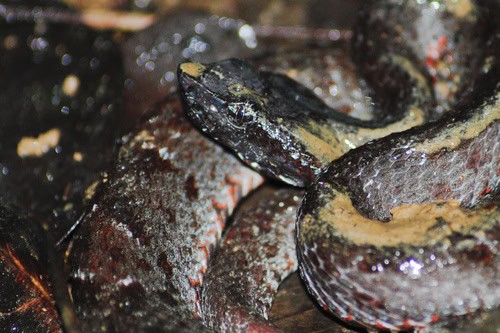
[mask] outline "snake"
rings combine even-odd
[[[297,258],[295,248],[295,216],[303,194],[301,190],[287,187],[281,188],[267,184],[262,186],[243,201],[233,216],[233,222],[227,229],[216,254],[210,261],[201,295],[201,306],[205,325],[219,332],[281,332],[267,321],[274,296],[281,282],[297,269]]]
[[[236,158],[202,135],[190,123],[184,115],[179,95],[172,95],[161,103],[130,133],[123,138],[115,165],[110,168],[93,195],[92,206],[72,240],[68,261],[70,269],[71,294],[84,331],[110,331],[133,332],[137,331],[200,332],[206,331],[199,319],[201,315],[199,295],[208,263],[220,238],[227,219],[240,199],[262,182],[262,177],[241,163]]]
[[[279,181],[307,189],[297,216],[296,239],[300,273],[309,291],[324,309],[347,321],[357,323],[369,328],[395,330],[422,329],[472,314],[479,314],[497,309],[500,302],[500,287],[497,279],[499,260],[497,247],[500,217],[498,208],[500,112],[499,101],[499,28],[494,17],[499,13],[497,5],[463,1],[407,1],[386,0],[367,3],[360,16],[352,46],[355,64],[367,83],[366,93],[372,97],[374,119],[367,121],[348,116],[330,107],[303,86],[284,75],[260,70],[246,61],[233,59],[207,64],[189,62],[179,65],[178,74],[181,91],[191,119],[202,131],[232,151],[251,167]]]
[[[401,156],[387,152],[390,147],[416,149],[429,138],[440,143],[460,132],[468,143],[446,142],[439,160],[491,172],[496,146],[483,146],[482,142],[495,143],[496,96],[490,91],[497,77],[495,44],[483,49],[484,38],[475,38],[492,29],[476,22],[489,13],[466,2],[418,2],[403,6],[396,1],[385,1],[365,9],[354,46],[354,54],[368,84],[362,87],[374,100],[373,121],[354,119],[319,102],[313,94],[286,77],[257,71],[246,76],[265,80],[279,96],[270,99],[242,84],[230,86],[232,97],[245,97],[249,107],[236,114],[238,128],[243,126],[241,116],[254,108],[280,104],[285,100],[298,97],[312,123],[293,119],[291,131],[278,133],[282,138],[291,133],[307,151],[303,174],[296,171],[297,164],[280,171],[279,162],[262,167],[244,156],[245,146],[238,153],[254,167],[273,177],[300,186],[310,185],[299,216],[298,238],[301,273],[322,306],[346,320],[377,328],[416,328],[451,317],[494,308],[496,294],[485,295],[485,289],[496,290],[490,282],[482,291],[479,306],[472,305],[460,294],[455,297],[457,308],[429,314],[420,305],[433,290],[417,289],[425,295],[412,295],[417,305],[414,311],[401,314],[405,306],[392,299],[390,308],[376,298],[389,298],[379,291],[363,294],[361,288],[373,282],[365,272],[391,271],[387,261],[412,279],[417,279],[421,271],[433,285],[432,267],[419,267],[425,262],[413,254],[428,250],[432,244],[434,260],[442,275],[454,275],[447,268],[452,254],[463,262],[464,255],[485,263],[476,274],[488,277],[495,273],[495,237],[497,180],[494,173],[477,175],[473,172],[458,195],[442,184],[435,187],[431,176],[419,175],[432,181],[422,184],[425,192],[431,187],[435,206],[427,205],[425,195],[415,198],[398,183],[393,184],[397,198],[405,201],[381,204],[376,195],[363,196],[362,187],[371,188],[372,170],[389,169],[373,186],[385,185],[392,176],[393,164]],[[206,325],[216,330],[276,330],[265,321],[271,304],[269,295],[275,292],[278,284],[296,265],[290,238],[293,215],[298,205],[299,192],[262,188],[240,206],[217,254],[213,255],[227,217],[241,198],[261,181],[258,175],[243,167],[235,158],[199,134],[186,120],[177,96],[164,101],[130,134],[123,138],[118,158],[91,196],[94,204],[85,217],[69,249],[73,301],[86,331],[121,330],[206,331],[193,317],[202,316]],[[373,262],[367,257],[375,252],[369,238],[377,231],[391,235],[391,230],[399,227],[399,217],[414,215],[415,211],[438,217],[418,250],[411,248],[417,241],[413,237],[405,244],[410,245],[411,259]],[[472,95],[472,101],[433,125],[376,142],[373,150],[370,140],[438,118],[470,90],[464,78],[479,82],[471,91],[483,91]],[[366,229],[342,229],[342,223],[329,225],[330,215],[359,218],[358,210],[369,222],[368,239]],[[400,28],[408,17],[440,32],[435,36],[423,35]],[[364,257],[350,276],[339,278],[339,269],[345,272],[353,267],[336,263],[351,251]],[[244,62],[227,61],[216,75],[228,78],[242,70],[253,71]],[[181,72],[195,79],[205,75],[208,65],[189,64],[181,67]],[[44,299],[41,285],[35,295],[49,308],[40,322],[58,317],[50,296]],[[10,273],[15,271],[15,248],[2,251],[2,262]],[[321,147],[343,140],[339,149],[316,155],[311,139]],[[434,166],[427,155],[418,156],[414,171]],[[330,268],[332,248],[336,259],[333,273],[325,277],[325,262]],[[387,253],[391,238],[374,242]],[[386,96],[405,99],[392,104],[383,104]],[[327,127],[337,127],[336,135],[324,138]],[[444,28],[431,19],[436,12],[443,21]],[[469,136],[483,126],[484,137]],[[418,42],[409,46],[397,44],[401,40]],[[397,216],[383,226],[372,223],[390,219]],[[471,271],[477,267],[462,265],[460,269]],[[333,245],[325,246],[324,238],[333,239]],[[444,156],[449,148],[459,155]],[[451,134],[441,135],[443,127],[449,128]],[[389,45],[382,55],[378,45]],[[399,95],[402,81],[408,89]],[[398,285],[382,279],[380,285]],[[326,201],[333,202],[333,210],[325,206]],[[479,193],[465,189],[479,186]],[[394,254],[400,258],[402,250],[400,246]],[[447,35],[449,27],[460,30]],[[425,305],[441,306],[438,300]],[[453,169],[451,163],[438,168]],[[54,330],[61,324],[52,320]],[[338,160],[326,169],[332,158]],[[420,204],[409,207],[407,201]],[[471,226],[459,224],[471,220]],[[385,22],[386,15],[395,19]],[[481,53],[489,48],[491,55]],[[289,160],[298,158],[295,152]],[[396,14],[404,18],[400,23]]]

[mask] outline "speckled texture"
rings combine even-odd
[[[373,1],[366,6],[358,25],[353,51],[359,69],[373,91],[373,98],[383,120],[368,126],[359,121],[333,114],[312,93],[284,76],[260,72],[241,60],[232,59],[212,64],[184,63],[179,68],[179,79],[184,99],[190,109],[188,113],[197,126],[236,153],[251,166],[277,179],[300,186],[314,182],[308,189],[300,212],[297,232],[298,254],[302,275],[310,291],[323,307],[344,319],[377,329],[426,329],[429,325],[446,323],[456,316],[481,316],[483,312],[494,311],[500,303],[500,286],[496,278],[500,264],[497,254],[500,221],[498,208],[500,115],[499,98],[498,29],[494,25],[494,7],[479,7],[467,0],[457,2],[397,1]],[[389,124],[410,109],[419,109],[438,121],[408,130],[408,123],[389,131]],[[382,138],[392,132],[404,131],[375,141],[366,135],[367,127],[375,127],[382,122],[384,131],[375,132]],[[330,151],[335,140],[352,147]],[[330,125],[331,119],[343,124],[345,128]],[[452,108],[451,112],[441,117],[442,112]],[[340,132],[346,135],[332,140]],[[327,169],[321,168],[333,160]]]
[[[118,134],[118,117],[120,113],[123,82],[123,73],[118,48],[109,33],[98,33],[82,26],[43,23],[43,19],[36,23],[16,22],[7,23],[0,17],[0,191],[5,199],[21,208],[50,230],[54,240],[59,239],[82,213],[86,188],[96,181],[114,156],[113,152]],[[21,156],[17,153],[18,147],[23,137],[36,137],[49,131],[60,133],[56,144],[46,148],[42,155]]]
[[[330,108],[305,87],[283,75],[259,71],[243,60],[231,59],[207,65],[200,65],[203,69],[195,75],[183,69],[192,66],[187,63],[180,65],[178,75],[184,100],[189,107],[188,114],[195,124],[220,143],[232,150],[248,164],[270,176],[293,185],[304,186],[312,181],[324,165],[339,157],[349,150],[376,138],[384,136],[392,132],[404,130],[423,123],[425,119],[424,110],[429,109],[431,98],[429,89],[425,80],[406,60],[394,57],[384,57],[375,69],[367,75],[369,82],[373,83],[377,98],[384,102],[373,106],[380,109],[378,121],[362,121]],[[392,77],[385,74],[392,73]]]
[[[276,332],[279,330],[266,322],[272,303],[273,297],[282,281],[297,268],[297,264],[294,239],[296,214],[302,198],[303,191],[287,188],[278,188],[267,185],[256,191],[239,206],[216,254],[210,261],[202,293],[202,311],[205,324],[218,332]]]
[[[427,73],[436,97],[438,113],[451,110],[453,106],[470,87],[471,82],[476,79],[484,60],[485,44],[492,29],[491,24],[497,20],[498,10],[495,14],[495,1],[451,0],[430,0],[416,1],[392,0],[390,1],[370,1],[364,6],[358,22],[354,46],[360,51],[356,54],[358,64],[370,64],[370,58],[377,54],[395,52],[412,59],[422,71]]]
[[[124,138],[117,163],[103,180],[96,193],[94,205],[75,236],[70,258],[72,295],[85,331],[122,331],[127,332],[159,330],[171,332],[201,330],[199,321],[193,319],[199,315],[199,291],[210,256],[221,235],[226,219],[240,198],[261,182],[261,177],[245,167],[236,159],[197,132],[184,116],[180,102],[175,95],[161,104],[155,115],[145,120],[138,130]]]
[[[497,278],[500,266],[497,245],[500,234],[500,217],[497,205],[500,178],[498,145],[500,134],[499,76],[498,55],[494,62],[479,79],[474,87],[475,95],[439,121],[379,140],[352,151],[330,165],[306,193],[298,224],[298,249],[301,272],[312,294],[316,296],[322,306],[346,320],[351,320],[376,328],[397,329],[427,326],[435,322],[446,321],[455,316],[496,309],[500,302],[500,286]],[[349,235],[337,232],[338,220],[324,218],[329,214],[337,215],[348,208],[335,206],[335,199],[347,194],[361,214],[369,218],[387,221],[395,216],[395,209],[410,204],[422,205],[434,201],[430,206],[438,208],[445,202],[455,202],[463,207],[474,208],[465,218],[455,219],[452,214],[466,212],[462,207],[448,208],[435,216],[434,224],[425,230],[421,239],[413,235],[401,235],[410,240],[394,245],[380,245],[368,243],[371,236],[361,243],[353,238],[363,225],[379,223],[374,221],[365,223],[360,216],[351,216],[352,229]],[[432,213],[427,209],[407,220],[408,225],[419,226]],[[388,236],[378,237],[379,242],[388,242]],[[496,55],[499,49],[493,44]]]

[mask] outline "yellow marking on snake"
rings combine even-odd
[[[443,149],[453,150],[460,145],[463,141],[472,139],[476,137],[494,122],[500,120],[500,93],[497,93],[495,104],[485,107],[482,112],[478,112],[471,117],[471,119],[463,123],[455,123],[444,130],[443,133],[438,136],[429,139],[415,147],[416,151],[425,153],[429,155],[438,152]]]
[[[407,244],[416,246],[431,245],[444,240],[454,232],[468,233],[475,227],[485,223],[491,225],[498,223],[499,213],[497,209],[468,211],[460,207],[458,201],[446,201],[430,203],[403,205],[392,209],[392,220],[388,222],[383,222],[367,218],[361,215],[352,204],[351,199],[345,194],[337,192],[334,199],[329,201],[320,211],[318,217],[319,221],[314,219],[309,215],[305,216],[302,225],[304,237],[313,239],[318,235],[330,234],[333,229],[334,235],[344,238],[357,245],[386,246],[390,247]]]
[[[369,141],[383,137],[396,132],[400,132],[419,125],[423,124],[425,119],[424,112],[420,109],[411,109],[404,118],[385,127],[381,128],[360,128],[341,123],[327,124],[319,124],[313,121],[309,121],[306,126],[298,126],[294,131],[295,135],[307,148],[324,163],[328,163],[338,158],[350,150],[360,146]]]
[[[180,65],[180,70],[184,73],[194,78],[201,76],[206,69],[206,66],[203,65],[199,63],[189,62]]]

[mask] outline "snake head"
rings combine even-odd
[[[231,146],[231,142],[237,143],[248,134],[250,124],[258,119],[267,101],[265,97],[266,87],[257,70],[245,61],[234,59],[229,59],[208,65],[204,64],[189,62],[180,65],[178,71],[178,78],[182,94],[187,105],[187,112],[192,121],[203,131],[208,133],[217,140],[222,141]]]

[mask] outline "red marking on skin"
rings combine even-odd
[[[206,259],[208,258],[209,252],[207,248],[205,247],[201,247],[202,252],[203,254],[203,258]]]
[[[192,297],[193,307],[193,312],[192,314],[194,319],[201,319],[201,313],[200,300],[197,292],[194,293],[196,294]]]
[[[324,305],[322,306],[324,307],[322,307],[324,311],[328,311],[328,308],[326,304]]]
[[[221,211],[226,209],[228,208],[228,204],[226,203],[220,203],[215,200],[212,201],[212,206],[216,208],[216,209]]]
[[[435,314],[433,316],[432,314],[431,320],[434,324],[436,322],[439,320],[439,316]]]
[[[348,314],[346,318],[345,319],[345,320],[350,321],[354,320],[353,319],[353,316],[350,314]]]
[[[233,207],[235,206],[238,201],[237,198],[238,200],[236,193],[235,186],[230,186],[229,190],[230,194],[230,197],[232,201],[233,205]]]
[[[439,38],[438,43],[441,48],[444,49],[446,48],[446,44],[448,44],[448,36],[444,35],[446,36],[441,36],[441,38]]]
[[[406,318],[403,322],[402,328],[404,328],[408,329],[412,327],[412,326],[411,322],[407,319]]]
[[[442,186],[437,187],[432,194],[432,198],[435,199],[442,199],[444,200],[449,198],[449,194],[451,191],[451,190],[448,186],[444,185],[440,185]]]
[[[434,69],[436,65],[435,60],[432,58],[428,56],[426,59],[426,62],[427,66]]]
[[[207,248],[211,243],[211,242],[207,240],[208,241],[206,241],[203,243],[199,243],[198,242],[197,247],[201,249],[203,248]]]
[[[426,63],[427,67],[432,69],[436,69],[438,65],[438,60],[443,57],[443,55],[447,53],[447,36],[441,36],[436,43],[430,44],[427,48],[427,52],[428,56],[426,58]],[[437,78],[437,72],[431,74],[432,78],[435,79]]]
[[[195,287],[201,284],[201,283],[200,279],[195,279],[188,276],[189,277],[187,277],[191,286]]]
[[[226,175],[226,178],[229,183],[233,185],[241,185],[241,181],[237,180],[239,179],[234,178],[229,175]]]
[[[470,155],[466,163],[466,167],[469,169],[473,169],[477,167],[481,161],[480,151],[474,150]]]
[[[479,193],[479,197],[483,197],[491,193],[492,192],[492,188],[491,188],[488,183],[488,185]]]
[[[441,37],[440,37],[438,41],[438,46],[439,46],[441,50],[446,49],[447,41],[447,37],[446,35]]]
[[[290,270],[293,266],[295,262],[293,260],[289,259],[287,262],[286,270]]]
[[[378,321],[376,321],[375,326],[379,329],[385,329],[386,327],[382,322]]]
[[[215,229],[211,229],[207,232],[207,236],[216,236],[218,233],[219,232]]]

